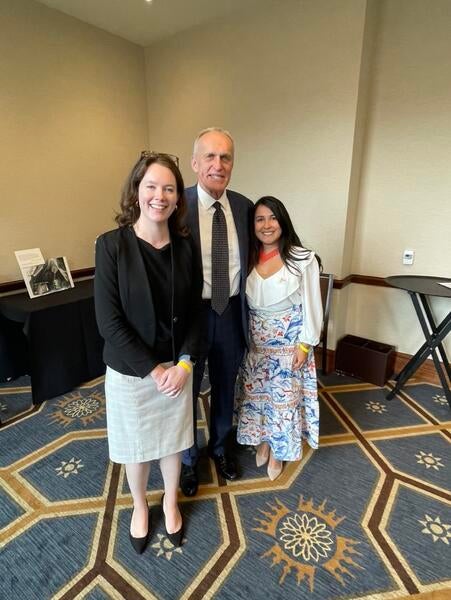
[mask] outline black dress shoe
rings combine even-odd
[[[198,478],[196,468],[182,463],[181,473],[180,480],[180,486],[182,491],[184,495],[189,497],[193,496],[197,493],[198,487]]]
[[[184,531],[183,530],[183,523],[181,527],[177,532],[171,533],[169,533],[166,529],[166,536],[175,547],[180,547],[182,543],[183,535]]]
[[[138,554],[142,554],[145,550],[148,544],[149,538],[149,533],[147,533],[144,537],[136,538],[138,537],[133,537],[131,533],[129,531],[129,536],[131,544],[134,549]]]
[[[219,454],[215,455],[211,455],[221,476],[228,480],[234,480],[238,478],[238,473],[234,461],[228,457],[224,454]]]
[[[150,538],[151,518],[151,514],[149,509],[148,526],[148,530],[147,534],[143,537],[136,537],[132,536],[131,532],[129,530],[129,536],[131,544],[134,549],[138,554],[142,554],[145,550],[148,544]]]
[[[165,519],[165,532],[167,537],[172,544],[176,547],[180,547],[182,543],[183,535],[184,531],[183,526],[183,520],[181,526],[179,530],[175,532],[171,533],[168,532],[166,526],[166,517]],[[161,500],[161,504],[163,512],[164,517],[165,517],[164,506],[164,493]]]

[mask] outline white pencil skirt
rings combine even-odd
[[[179,396],[175,398],[171,398],[159,392],[154,381],[150,375],[143,378],[125,375],[107,367],[105,381],[107,428],[110,459],[115,463],[125,464],[145,462],[174,454],[190,447],[194,444],[193,433],[192,380],[191,374]]]

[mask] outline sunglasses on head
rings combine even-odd
[[[179,158],[175,155],[170,154],[144,150],[141,153],[140,159],[157,158],[163,158],[171,160],[178,168],[179,164]]]

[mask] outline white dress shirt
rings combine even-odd
[[[294,305],[302,305],[303,311],[303,324],[299,336],[299,341],[309,345],[314,346],[318,344],[321,332],[323,313],[319,277],[319,267],[313,251],[307,258],[303,260],[289,262],[293,266],[291,271],[284,265],[274,274],[266,278],[261,277],[254,268],[247,278],[246,295],[249,306],[252,310],[264,311],[269,313],[283,311]],[[299,248],[295,248],[294,253],[304,256],[306,250]],[[293,273],[296,268],[297,274]]]
[[[211,299],[212,265],[211,267],[212,221],[215,210],[213,206],[216,200],[203,190],[199,184],[197,186],[199,214],[199,223],[203,272],[203,284],[202,299]],[[238,237],[234,220],[230,204],[225,191],[219,200],[222,206],[226,220],[229,252],[229,269],[230,297],[239,294],[241,268],[239,250]]]

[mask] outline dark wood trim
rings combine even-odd
[[[5,293],[25,289],[25,285],[23,280],[19,280],[17,281],[12,281],[1,283],[0,284],[0,293]]]
[[[343,279],[334,279],[334,286],[333,284],[334,289],[341,289],[345,287],[351,283],[352,275],[348,275]]]
[[[72,273],[73,279],[78,279],[90,277],[93,277],[95,272],[95,268],[93,267],[89,267],[85,268],[79,269]]]
[[[342,279],[334,279],[334,289],[341,289],[352,283],[381,287],[391,287],[385,280],[385,278],[381,277],[370,276],[357,274],[351,274]]]
[[[350,274],[342,279],[334,279],[334,289],[341,289],[352,283],[383,287],[391,287],[385,280],[384,278],[357,274]],[[0,283],[0,294],[14,291],[25,290],[25,285],[22,279],[16,281],[12,281]],[[94,267],[87,267],[72,272],[73,280],[94,276]]]
[[[17,281],[12,281],[0,283],[0,294],[9,292],[26,290],[25,284],[23,280],[15,280]],[[71,272],[74,280],[77,280],[83,278],[90,277],[94,276],[95,267],[88,267],[86,268],[79,269]]]
[[[363,284],[366,285],[382,287],[386,287],[390,288],[391,287],[385,280],[385,278],[372,276],[363,275],[355,274],[351,274],[351,283]]]

